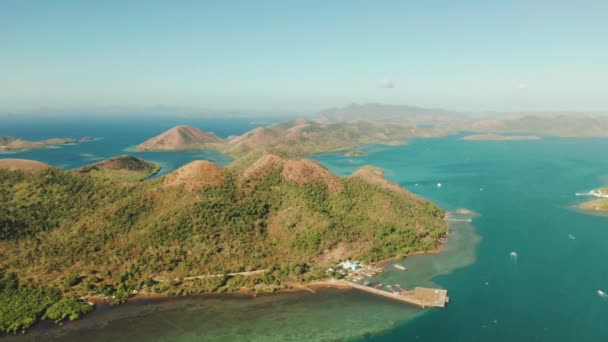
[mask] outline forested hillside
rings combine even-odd
[[[138,292],[173,294],[233,291],[245,287],[259,291],[273,291],[292,281],[300,282],[323,277],[325,267],[341,259],[352,258],[373,261],[437,248],[447,233],[441,209],[403,190],[398,191],[363,177],[339,178],[315,162],[308,160],[290,160],[268,155],[235,168],[222,169],[209,163],[189,165],[163,178],[124,185],[123,180],[113,181],[87,173],[69,172],[51,168],[34,173],[0,170],[0,270],[11,285],[0,285],[0,303],[12,303],[8,307],[27,307],[27,310],[4,309],[0,330],[16,330],[27,326],[46,313],[55,319],[77,315],[87,308],[73,298],[98,294],[113,296],[117,303]],[[184,281],[187,276],[223,274],[261,269],[270,271],[253,277],[224,276]],[[12,313],[27,312],[26,317],[16,317]],[[42,303],[31,308],[31,301]]]

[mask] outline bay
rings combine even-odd
[[[449,210],[466,208],[481,214],[470,223],[455,223],[446,250],[440,254],[412,256],[401,261],[409,270],[401,272],[387,265],[386,272],[375,281],[405,286],[438,286],[448,289],[452,302],[444,309],[419,309],[354,291],[321,288],[317,294],[302,292],[257,297],[203,296],[137,302],[95,312],[82,320],[56,327],[48,323],[39,324],[26,335],[6,339],[29,340],[103,341],[107,340],[198,341],[337,341],[345,340],[386,341],[422,340],[427,341],[601,341],[608,338],[608,328],[604,318],[608,313],[608,302],[597,295],[598,288],[608,292],[608,248],[608,217],[583,213],[570,207],[582,200],[573,194],[605,185],[608,178],[607,139],[565,139],[545,137],[537,141],[462,141],[460,135],[437,139],[417,139],[404,146],[365,145],[363,157],[345,157],[341,152],[312,156],[335,173],[346,176],[363,165],[370,164],[383,168],[387,178]],[[106,121],[89,126],[58,126],[51,132],[35,123],[27,130],[30,134],[10,134],[32,139],[90,136],[104,139],[61,148],[17,153],[9,157],[38,159],[59,167],[72,168],[90,162],[87,158],[103,158],[128,153],[127,148],[170,127],[173,123],[154,122],[126,127]],[[185,153],[143,153],[142,157],[160,163],[166,173],[194,159],[208,159],[224,166],[231,160],[216,152],[189,152]],[[225,136],[241,133],[253,127],[247,121],[196,121],[199,127]]]

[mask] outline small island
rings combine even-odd
[[[55,138],[38,141],[30,141],[22,139],[16,137],[6,136],[0,136],[0,152],[19,152],[27,150],[49,148],[47,147],[53,146],[70,144],[74,144],[80,142],[86,142],[90,140],[67,138]]]
[[[85,173],[97,178],[104,180],[123,182],[136,182],[144,180],[155,174],[160,170],[160,166],[154,163],[135,157],[126,155],[112,158],[76,169],[74,172],[79,173]]]
[[[463,140],[478,141],[518,141],[533,140],[537,140],[542,139],[538,136],[534,135],[506,135],[494,134],[491,133],[487,134],[478,134],[468,135],[462,138]]]

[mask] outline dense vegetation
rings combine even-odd
[[[109,182],[87,173],[67,172],[51,168],[35,174],[0,170],[0,268],[3,278],[0,295],[1,331],[14,331],[27,327],[38,318],[44,317],[52,320],[75,319],[91,309],[76,299],[80,296],[106,296],[118,304],[134,293],[162,293],[172,295],[232,291],[245,287],[257,291],[275,291],[291,281],[305,281],[322,277],[325,267],[341,259],[354,258],[371,261],[437,248],[447,231],[441,209],[421,199],[386,190],[358,178],[340,179],[341,191],[333,191],[321,181],[301,184],[283,179],[280,167],[257,179],[245,179],[239,169],[228,169],[222,184],[191,190],[181,187],[163,187],[162,179],[125,186],[117,182]],[[227,276],[228,273],[259,270],[269,271],[251,276]],[[199,275],[213,275],[202,279],[183,279]]]

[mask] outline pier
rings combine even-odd
[[[325,284],[329,285],[334,284],[338,286],[348,287],[390,299],[418,306],[423,308],[428,307],[445,307],[448,301],[447,290],[441,289],[426,288],[422,287],[417,287],[412,290],[397,292],[398,291],[390,292],[344,280],[333,280],[324,282]]]
[[[444,219],[444,221],[459,222],[472,222],[472,219],[471,218],[467,219],[457,219],[451,218],[448,218]]]

